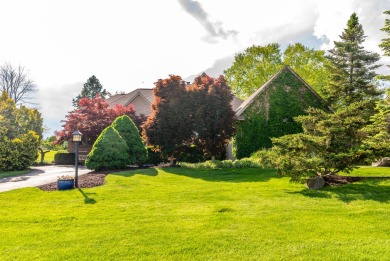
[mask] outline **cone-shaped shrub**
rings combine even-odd
[[[125,168],[129,163],[128,151],[128,147],[126,143],[119,134],[113,127],[110,126],[103,130],[93,145],[92,149],[85,163],[88,169],[98,170],[109,169],[118,169]]]
[[[146,162],[147,158],[147,151],[145,147],[142,139],[137,128],[129,116],[124,115],[115,119],[111,126],[116,129],[124,141],[125,141],[129,148],[128,153],[130,159],[130,163],[140,165]]]

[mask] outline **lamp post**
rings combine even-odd
[[[78,131],[73,132],[72,135],[72,139],[75,144],[75,187],[78,188],[78,151],[79,143],[81,142],[82,134],[82,133],[77,130]]]

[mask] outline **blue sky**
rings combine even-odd
[[[357,13],[367,36],[365,46],[368,50],[380,52],[378,45],[385,34],[379,30],[384,24],[385,17],[382,12],[390,9],[390,0],[310,0],[275,0],[271,1],[233,0],[228,1],[208,0],[149,0],[137,1],[115,0],[110,1],[94,0],[70,0],[66,1],[46,0],[1,0],[0,5],[0,20],[3,36],[0,42],[0,63],[9,62],[15,66],[20,64],[26,67],[38,87],[37,99],[44,118],[44,124],[50,128],[46,136],[61,128],[61,121],[72,108],[71,100],[81,91],[83,85],[90,76],[95,75],[107,90],[113,93],[120,91],[129,92],[137,88],[152,88],[154,82],[171,74],[176,74],[186,78],[206,71],[213,76],[217,76],[230,66],[235,54],[254,44],[261,45],[276,42],[284,46],[291,43],[300,42],[310,47],[325,50],[329,49],[345,27],[349,17],[353,12]],[[390,64],[390,59],[383,59],[382,64]],[[383,67],[380,72],[390,73]]]

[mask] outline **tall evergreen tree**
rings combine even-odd
[[[375,100],[377,100],[382,92],[372,83],[373,79],[378,75],[374,71],[380,66],[375,63],[380,59],[379,54],[371,52],[365,50],[362,44],[365,40],[364,31],[355,12],[353,13],[348,21],[347,26],[340,37],[341,41],[334,41],[335,47],[329,51],[327,58],[332,62],[327,67],[330,73],[330,82],[323,92],[328,102],[335,108],[347,106],[355,102],[366,100],[371,100],[371,110],[375,105]]]
[[[375,109],[376,113],[371,117],[371,124],[367,126],[361,130],[361,136],[367,136],[364,142],[372,152],[373,159],[377,160],[378,159],[389,156],[390,152],[390,97],[390,90],[387,90],[387,94],[386,98],[378,102]]]
[[[381,45],[380,43],[379,46],[382,50],[383,51],[385,56],[389,56],[390,58],[390,19],[385,19],[385,24],[383,28],[381,30],[387,33],[389,37],[382,39]],[[390,81],[390,75],[386,75],[388,76],[383,76],[380,78],[385,79]],[[390,16],[390,10],[386,11],[383,13]],[[386,65],[389,67],[390,69],[390,65]]]
[[[78,102],[83,98],[87,98],[91,99],[95,98],[98,93],[104,100],[108,94],[107,92],[100,83],[98,79],[93,75],[87,81],[84,85],[84,86],[80,94],[74,99],[72,101],[74,107],[77,108],[79,107]]]

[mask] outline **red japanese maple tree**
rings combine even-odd
[[[83,135],[83,142],[89,144],[93,144],[101,132],[115,120],[118,116],[127,115],[132,119],[139,129],[146,117],[142,115],[139,116],[135,115],[135,112],[131,105],[127,106],[117,105],[113,108],[109,108],[109,103],[98,95],[94,99],[82,98],[79,102],[79,107],[68,113],[64,121],[63,130],[55,132],[56,138],[53,144],[58,144],[70,139],[74,131],[79,130]]]

